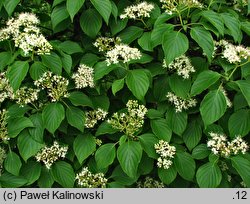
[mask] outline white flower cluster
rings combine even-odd
[[[198,8],[202,8],[205,6],[197,0],[179,0],[179,4],[181,4],[187,6],[191,8],[192,7]]]
[[[146,2],[142,2],[135,5],[129,6],[126,9],[125,7],[124,13],[120,15],[120,18],[123,19],[127,18],[134,19],[140,19],[148,17],[150,17],[150,12],[154,9],[154,5]]]
[[[162,4],[162,8],[165,9],[165,12],[170,15],[171,15],[177,11],[177,1],[169,0],[160,0],[160,1]]]
[[[21,107],[29,103],[31,103],[37,100],[38,100],[38,95],[40,91],[41,90],[37,89],[29,88],[25,86],[26,87],[22,87],[15,92],[14,95],[14,100],[16,100],[16,101]]]
[[[172,159],[173,159],[176,152],[176,150],[175,146],[173,146],[169,145],[169,143],[163,140],[161,140],[156,144],[154,146],[156,153],[160,155],[160,156],[157,161],[157,166],[160,168],[169,169],[172,164],[173,164]]]
[[[99,37],[99,39],[98,37],[93,45],[97,48],[98,48],[99,52],[105,52],[110,50],[113,49],[116,44],[120,44],[121,42],[121,38],[119,37],[113,38],[103,37]]]
[[[172,62],[168,65],[166,65],[166,61],[164,59],[163,63],[163,67],[172,70],[176,70],[178,75],[185,79],[187,79],[189,78],[191,73],[195,72],[195,70],[191,63],[190,59],[185,55],[181,55],[183,56],[178,57]]]
[[[18,47],[22,49],[24,53],[24,55],[27,55],[33,52],[39,55],[49,54],[52,47],[50,44],[40,32],[40,30],[37,26],[38,23],[39,25],[39,21],[35,15],[31,13],[21,13],[16,19],[12,18],[7,22],[7,27],[1,30],[0,31],[0,41],[10,39],[14,40],[16,48],[17,47]]]
[[[233,140],[230,142],[228,141],[226,136],[225,135],[211,132],[209,134],[212,138],[207,142],[207,146],[211,148],[211,150],[215,155],[219,155],[224,157],[228,157],[233,154],[235,155],[241,152],[243,154],[245,154],[249,147],[248,146],[246,142],[239,136],[238,136]]]
[[[95,141],[96,145],[101,146],[102,144],[102,140],[95,138]]]
[[[227,94],[226,90],[221,86],[220,89],[225,97],[226,101],[226,103],[229,108],[232,107],[232,103],[228,97]]]
[[[94,69],[83,64],[81,64],[78,69],[77,72],[72,75],[72,79],[74,79],[76,86],[76,88],[80,89],[83,88],[88,87],[88,86],[92,88],[95,86],[94,81]]]
[[[216,47],[215,50],[219,50],[217,49],[220,48],[222,49],[222,57],[226,59],[231,63],[236,64],[236,63],[240,63],[242,59],[248,59],[250,56],[250,49],[248,48],[246,48],[242,45],[234,45],[225,40],[222,40],[218,42],[215,42]]]
[[[147,176],[144,180],[145,181],[138,181],[137,184],[137,188],[163,188],[165,187],[163,182],[161,182],[152,178]]]
[[[3,165],[4,161],[7,155],[6,156],[6,152],[4,148],[0,146],[0,177],[2,173]]]
[[[85,127],[88,128],[93,128],[97,123],[97,122],[101,120],[102,122],[105,119],[108,113],[109,112],[107,112],[100,108],[99,108],[96,110],[86,112]]]
[[[61,76],[55,75],[51,72],[47,71],[42,76],[42,77],[34,82],[35,86],[42,89],[46,89],[50,98],[52,102],[58,101],[63,97],[67,97],[69,96],[69,92],[68,94],[67,89],[69,82],[68,80]]]
[[[8,118],[7,114],[8,112],[4,109],[2,110],[0,110],[0,141],[6,142],[7,141],[11,138],[8,137],[7,120]]]
[[[181,6],[183,6],[191,8],[193,7],[194,8],[202,8],[205,6],[197,0],[160,0],[160,1],[162,4],[162,8],[166,10],[164,11],[169,14],[170,15],[171,15],[176,12],[178,11],[178,7]]]
[[[84,167],[82,171],[76,175],[77,184],[81,187],[88,188],[105,188],[108,180],[105,177],[103,173],[98,173],[94,174],[89,171],[88,167]]]
[[[57,141],[54,141],[53,145],[50,147],[45,146],[37,153],[35,157],[38,162],[42,161],[45,165],[47,169],[50,169],[53,163],[59,159],[60,158],[65,158],[66,154],[68,150],[68,147],[66,146],[60,147]]]
[[[10,84],[8,78],[7,80],[5,72],[1,72],[3,73],[0,73],[0,103],[1,103],[6,99],[13,99],[14,95],[13,93],[13,89]]]
[[[125,44],[116,44],[113,49],[109,50],[106,54],[106,61],[108,66],[112,64],[116,64],[120,62],[125,63],[126,63],[132,60],[140,59],[142,55],[140,51],[136,48],[132,48]]]
[[[175,111],[178,112],[182,112],[184,108],[184,110],[186,110],[192,107],[195,107],[197,103],[196,99],[191,99],[193,98],[188,99],[184,99],[175,95],[174,93],[170,92],[168,92],[166,96],[169,102],[171,102],[175,107]]]
[[[128,136],[132,138],[136,137],[134,135],[134,134],[139,131],[141,127],[143,127],[144,122],[144,118],[147,112],[147,108],[143,105],[139,105],[138,102],[138,101],[133,100],[129,100],[126,105],[127,107],[127,113],[117,113],[117,112],[113,114],[112,118],[107,121],[113,128],[125,133]]]

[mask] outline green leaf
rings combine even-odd
[[[61,53],[61,57],[62,65],[65,71],[69,74],[71,73],[72,63],[72,57],[70,55],[63,53]]]
[[[79,162],[80,163],[81,163],[93,153],[96,149],[96,143],[95,139],[92,135],[88,134],[83,135],[79,134],[75,139],[73,144],[73,148],[76,156]]]
[[[54,8],[51,14],[51,21],[54,33],[59,32],[67,28],[68,24],[69,23],[65,23],[65,19],[66,21],[69,17],[69,14],[65,5],[63,4],[61,4],[55,7]]]
[[[73,169],[71,165],[66,162],[62,161],[57,161],[52,167],[52,174],[54,178],[54,180],[62,186],[62,187],[67,188],[72,188],[74,186],[75,178],[75,174]]]
[[[200,110],[202,118],[202,119],[204,122],[205,126],[209,125],[213,123],[222,117],[226,111],[227,107],[226,100],[224,94],[219,90],[213,90],[215,91],[210,91],[204,98],[201,103]]]
[[[98,168],[102,169],[107,167],[112,164],[116,156],[116,153],[115,144],[111,143],[106,143],[108,144],[101,145],[98,149],[95,154],[95,159],[97,163]]]
[[[231,158],[232,164],[233,168],[234,167],[241,177],[243,181],[247,186],[249,189],[250,185],[250,173],[249,175],[250,169],[250,162],[249,160],[244,158],[241,156],[235,156]]]
[[[22,107],[18,104],[14,104],[10,106],[7,110],[8,110],[7,114],[8,118],[8,121],[14,119],[14,118],[23,117],[26,112],[30,110],[31,110],[31,108],[27,106]]]
[[[197,171],[196,176],[197,182],[199,186],[199,187],[204,188],[214,188],[218,187],[222,179],[222,176],[221,171],[217,164],[211,163],[210,162],[201,166]]]
[[[68,121],[70,125],[76,128],[82,132],[84,131],[85,118],[85,114],[82,110],[78,108],[73,106],[69,106],[66,110],[66,116]]]
[[[5,158],[4,163],[4,168],[10,173],[16,176],[20,175],[19,174],[20,169],[22,165],[22,163],[18,155],[15,153],[11,151],[7,154],[6,160]]]
[[[208,88],[219,80],[221,76],[218,72],[215,72],[210,70],[206,70],[202,72],[201,72],[197,77],[192,86],[191,91],[191,96],[194,96],[199,94]]]
[[[119,36],[121,39],[123,43],[129,44],[135,40],[139,38],[140,38],[143,33],[143,29],[139,27],[134,26],[130,26],[128,27],[119,34]]]
[[[202,49],[204,53],[205,53],[207,57],[209,62],[211,62],[214,51],[214,43],[213,38],[209,31],[208,31],[202,27],[194,27],[193,29],[192,27],[190,34],[191,36],[197,43]]]
[[[49,69],[54,73],[58,75],[61,75],[62,71],[62,62],[60,58],[56,53],[52,52],[51,51],[50,55],[42,55],[41,57],[42,59],[42,63]]]
[[[151,34],[151,38],[152,46],[153,48],[161,44],[163,39],[164,33],[168,32],[173,31],[174,26],[171,24],[164,24],[166,23],[159,25],[154,27],[154,28]]]
[[[192,152],[192,156],[194,159],[201,160],[209,156],[210,152],[211,152],[208,148],[206,144],[200,144],[198,145],[194,148]]]
[[[153,132],[159,139],[164,140],[168,142],[170,142],[172,136],[172,132],[168,124],[166,119],[153,119],[155,120],[150,120],[150,124]]]
[[[34,127],[33,128],[29,128],[29,132],[32,138],[36,141],[40,143],[43,143],[44,128],[45,130],[42,118],[42,114],[40,113],[38,113],[36,114],[31,115],[29,119],[31,120],[34,125]]]
[[[139,165],[142,155],[142,149],[140,143],[133,141],[129,141],[125,143],[118,147],[117,153],[117,157],[120,164],[123,170],[128,176],[132,178],[136,177],[138,165]]]
[[[183,179],[190,181],[192,181],[195,174],[196,165],[194,160],[191,156],[191,155],[186,152],[177,152],[174,159],[174,163],[177,171]]]
[[[114,95],[124,87],[124,78],[116,80],[112,83],[112,91],[113,95]]]
[[[148,51],[153,51],[153,48],[151,40],[151,33],[149,32],[144,32],[144,34],[138,39],[138,43],[141,47],[143,50]]]
[[[202,135],[202,128],[197,118],[196,120],[192,120],[188,125],[187,128],[183,134],[183,140],[185,143],[189,150],[191,150],[200,142]]]
[[[240,26],[241,24],[241,30],[245,32],[249,37],[250,35],[250,22],[246,21],[242,21],[244,22],[241,22]]]
[[[69,40],[65,40],[67,41],[62,41],[64,42],[60,43],[58,47],[64,52],[70,55],[77,53],[82,53],[83,51],[83,50],[80,45],[76,42],[71,41]]]
[[[186,80],[182,78],[182,77],[175,74],[169,77],[169,85],[172,91],[178,96],[182,98],[187,98],[189,97],[189,93],[191,86],[191,82],[190,80]]]
[[[107,111],[109,109],[110,103],[108,96],[104,95],[100,95],[96,96],[92,96],[91,99],[93,103],[94,109],[96,109],[100,108]]]
[[[182,134],[185,130],[187,126],[187,119],[188,117],[186,112],[176,112],[175,109],[171,109],[167,112],[166,116],[166,120],[171,130],[178,135],[181,136]]]
[[[23,131],[18,137],[17,141],[17,145],[19,152],[21,156],[24,160],[25,161],[27,161],[30,157],[35,156],[38,151],[43,147],[44,147],[44,144],[39,143],[33,139],[30,135],[28,131]]]
[[[206,10],[208,11],[202,11],[202,13],[201,13],[203,17],[217,29],[220,35],[224,35],[224,25],[223,20],[220,15],[220,14],[215,12],[211,10]]]
[[[51,103],[47,105],[46,106],[42,112],[42,116],[45,128],[54,135],[55,132],[59,127],[61,123],[65,117],[65,111],[63,105],[59,103]]]
[[[113,174],[109,177],[115,180],[117,182],[123,185],[131,185],[136,182],[136,181],[138,178],[138,176],[137,176],[134,178],[129,177],[128,175],[124,173],[124,172],[120,166],[119,164],[114,170],[112,173]]]
[[[246,80],[240,80],[236,81],[236,83],[239,87],[242,93],[246,99],[248,103],[249,107],[250,105],[250,92],[249,85],[250,87],[250,82]]]
[[[112,128],[112,127],[107,121],[103,121],[105,122],[101,123],[98,128],[95,135],[96,137],[101,135],[108,134],[112,134],[116,132],[117,132],[117,130]]]
[[[7,77],[9,80],[11,86],[14,90],[15,92],[20,86],[22,81],[23,81],[27,74],[29,69],[29,65],[27,61],[16,61],[10,66],[9,67],[7,71]]]
[[[1,52],[0,55],[0,71],[2,71],[6,66],[10,64],[12,60],[12,56],[11,52]]]
[[[74,0],[74,2],[71,1],[73,0],[67,0],[66,4],[67,10],[70,16],[72,23],[74,18],[74,17],[81,8],[83,5],[85,1],[86,0]]]
[[[229,34],[233,37],[235,42],[240,43],[242,39],[242,35],[240,21],[233,15],[229,13],[222,13],[220,14],[228,30],[229,30]]]
[[[138,175],[147,175],[151,173],[154,168],[154,159],[150,158],[145,154],[144,155],[143,153],[142,158],[138,167]]]
[[[53,179],[51,171],[49,170],[44,166],[43,165],[42,169],[39,179],[37,182],[39,187],[42,188],[51,188],[54,182],[54,179]]]
[[[73,92],[71,92],[69,98],[69,99],[74,106],[84,106],[93,107],[92,101],[91,100],[88,96],[81,92],[75,91]]]
[[[41,172],[41,168],[42,170],[41,164],[35,161],[29,161],[29,162],[23,165],[20,172],[21,172],[20,174],[26,178],[28,182],[27,183],[26,185],[30,185],[32,184],[39,179]]]
[[[20,0],[5,0],[3,4],[9,16],[11,16],[15,9],[18,4],[19,4]]]
[[[85,33],[90,37],[94,39],[100,30],[102,26],[102,19],[98,12],[94,9],[89,9],[85,11],[84,11],[81,16],[80,19],[80,25],[84,33]]]
[[[108,25],[110,15],[111,15],[112,8],[112,4],[111,4],[110,0],[90,0],[93,5],[95,8],[100,14],[103,18],[107,25]]]
[[[119,20],[121,19],[114,20],[116,19],[112,18],[110,20],[110,26],[111,32],[113,36],[120,32],[121,31],[126,27],[128,20],[129,19]]]
[[[37,61],[35,62],[31,65],[31,66],[29,70],[30,75],[33,80],[38,80],[43,74],[44,73],[48,70],[47,69],[41,62]]]
[[[129,71],[126,77],[126,83],[128,87],[135,97],[139,100],[143,101],[144,97],[148,90],[150,81],[149,82],[149,78],[147,74],[144,70],[140,69],[136,69],[138,70],[133,70]]]
[[[105,61],[100,61],[102,62],[97,62],[99,63],[95,64],[94,69],[94,80],[96,81],[102,78],[106,75],[109,74],[109,73],[117,68],[118,68],[118,66],[114,64],[109,66],[107,66],[107,62]]]
[[[27,182],[27,181],[24,177],[20,176],[16,176],[11,174],[7,172],[4,172],[0,177],[0,182],[2,187],[9,188],[17,188],[22,186],[26,184]]]
[[[248,110],[244,110],[244,109],[236,112],[231,115],[228,122],[228,127],[231,139],[232,138],[233,138],[239,135],[240,135],[243,137],[247,135],[249,133],[250,129],[250,111]]]
[[[100,60],[99,56],[98,56],[95,54],[91,53],[87,53],[81,58],[81,62],[79,63],[82,63],[88,66],[92,67]]]
[[[8,130],[8,135],[10,138],[14,138],[15,137],[22,131],[26,128],[29,127],[34,127],[34,125],[30,119],[25,117],[20,117],[16,118],[9,120],[7,128]]]
[[[171,32],[166,32],[163,37],[163,41],[162,44],[165,56],[166,63],[167,65],[171,63],[175,58],[180,56],[182,55],[188,50],[189,44],[188,38],[183,33],[174,31],[169,31]]]
[[[172,183],[175,179],[177,175],[177,172],[173,165],[168,169],[158,168],[158,175],[160,179],[164,184],[168,185]]]
[[[155,135],[150,133],[146,133],[146,134],[141,135],[138,137],[141,145],[143,149],[147,154],[150,158],[156,159],[160,156],[156,153],[155,147],[154,149],[154,145],[158,143],[159,141],[159,140]]]

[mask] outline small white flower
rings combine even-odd
[[[178,112],[182,112],[184,108],[184,110],[186,110],[192,107],[195,107],[197,103],[196,99],[191,99],[193,98],[187,99],[183,99],[177,96],[173,93],[172,92],[168,92],[166,96],[168,98],[169,102],[171,102],[175,107],[175,111]]]
[[[239,136],[238,136],[233,140],[230,142],[228,141],[226,136],[225,135],[211,132],[208,134],[212,137],[211,138],[207,143],[207,146],[210,147],[212,152],[216,155],[220,155],[224,157],[228,157],[233,154],[235,155],[241,152],[243,154],[245,154],[249,148],[246,142]]]
[[[216,47],[217,45],[216,51],[220,46],[222,49],[222,57],[226,59],[231,63],[236,64],[236,63],[240,63],[242,59],[248,59],[250,56],[250,49],[248,48],[243,47],[245,46],[239,45],[237,46],[232,44],[225,40],[222,40],[218,42],[215,42]]]
[[[191,63],[189,58],[185,55],[181,55],[183,56],[178,57],[172,62],[171,62],[167,67],[166,62],[164,59],[163,66],[165,68],[167,68],[171,70],[176,70],[178,75],[184,78],[184,79],[188,79],[190,76],[190,74],[195,72],[195,70]]]
[[[161,140],[156,144],[154,146],[156,153],[160,155],[160,156],[157,160],[157,166],[160,168],[169,169],[173,162],[172,163],[172,158],[173,160],[175,153],[176,155],[176,150],[175,146],[173,146],[169,145],[169,143],[163,140]]]
[[[129,7],[125,8],[124,13],[120,15],[120,18],[123,19],[127,18],[134,19],[139,19],[143,18],[150,17],[150,12],[154,9],[154,5],[146,2],[141,2],[136,5],[128,6]]]
[[[75,179],[80,187],[89,188],[105,188],[108,180],[105,178],[103,173],[98,173],[94,174],[89,171],[88,167],[84,167],[81,172],[76,175]]]
[[[68,146],[60,147],[57,141],[54,141],[53,145],[50,147],[45,146],[45,147],[40,150],[36,155],[35,157],[38,162],[42,161],[45,165],[47,169],[50,169],[53,163],[59,159],[61,158],[65,158],[66,154],[68,150]]]
[[[30,13],[21,13],[16,19],[12,18],[6,22],[7,27],[0,30],[0,41],[11,39],[15,42],[15,47],[18,47],[23,51],[24,55],[28,55],[32,53],[35,53],[39,55],[49,54],[52,49],[52,47],[50,44],[40,32],[40,29],[36,26],[40,23],[38,19],[34,14]]]
[[[69,82],[66,78],[63,77],[58,75],[54,75],[52,72],[48,71],[47,71],[37,80],[34,83],[34,85],[43,90],[44,89],[46,89],[49,97],[50,97],[52,102],[58,101],[63,97],[69,97],[69,92],[68,94],[67,89]]]
[[[147,112],[147,108],[143,105],[139,105],[138,102],[138,101],[133,100],[129,100],[126,105],[127,107],[127,112],[123,113],[117,113],[117,112],[113,114],[112,118],[107,121],[113,128],[125,133],[128,136],[132,138],[136,137],[135,136],[134,134],[139,131],[141,127],[143,127],[144,122],[144,118]]]
[[[72,75],[72,79],[74,79],[76,86],[76,88],[80,89],[83,88],[88,87],[88,86],[92,88],[95,86],[94,81],[94,69],[83,64],[81,64],[78,69],[77,72]]]
[[[108,66],[112,64],[116,64],[120,62],[124,63],[128,62],[132,60],[140,59],[141,57],[142,56],[140,51],[136,48],[132,48],[127,45],[123,44],[116,44],[114,48],[106,53],[106,61]]]
[[[137,182],[137,188],[163,188],[165,187],[163,182],[161,182],[152,178],[147,176],[144,180],[145,181],[141,181]]]
[[[97,123],[97,122],[101,120],[101,121],[105,119],[108,113],[109,112],[107,112],[100,108],[99,108],[96,110],[86,112],[85,127],[88,128],[93,128]]]
[[[113,49],[116,44],[120,44],[121,42],[121,38],[119,37],[113,38],[103,37],[99,37],[99,39],[98,37],[93,45],[101,52],[105,52]]]

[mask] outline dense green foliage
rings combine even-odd
[[[238,0],[217,0],[189,1],[172,1],[146,0],[153,8],[149,7],[148,16],[139,16],[140,11],[135,12],[136,17],[126,16],[125,7],[136,5],[141,1],[112,0],[0,0],[0,175],[0,187],[163,187],[163,182],[166,187],[250,187],[250,156],[247,145],[250,141],[250,49],[250,21],[248,15],[250,11],[250,1]],[[30,23],[22,20],[21,13],[35,14],[40,22]]]

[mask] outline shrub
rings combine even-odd
[[[0,107],[0,186],[5,187],[250,187],[250,155],[247,150],[250,137],[250,79],[249,18],[250,6],[248,1],[242,0],[227,1],[223,0],[177,0],[173,1],[165,0],[136,1],[120,0],[37,0],[31,1],[3,0],[0,4],[1,27],[0,32]]]

